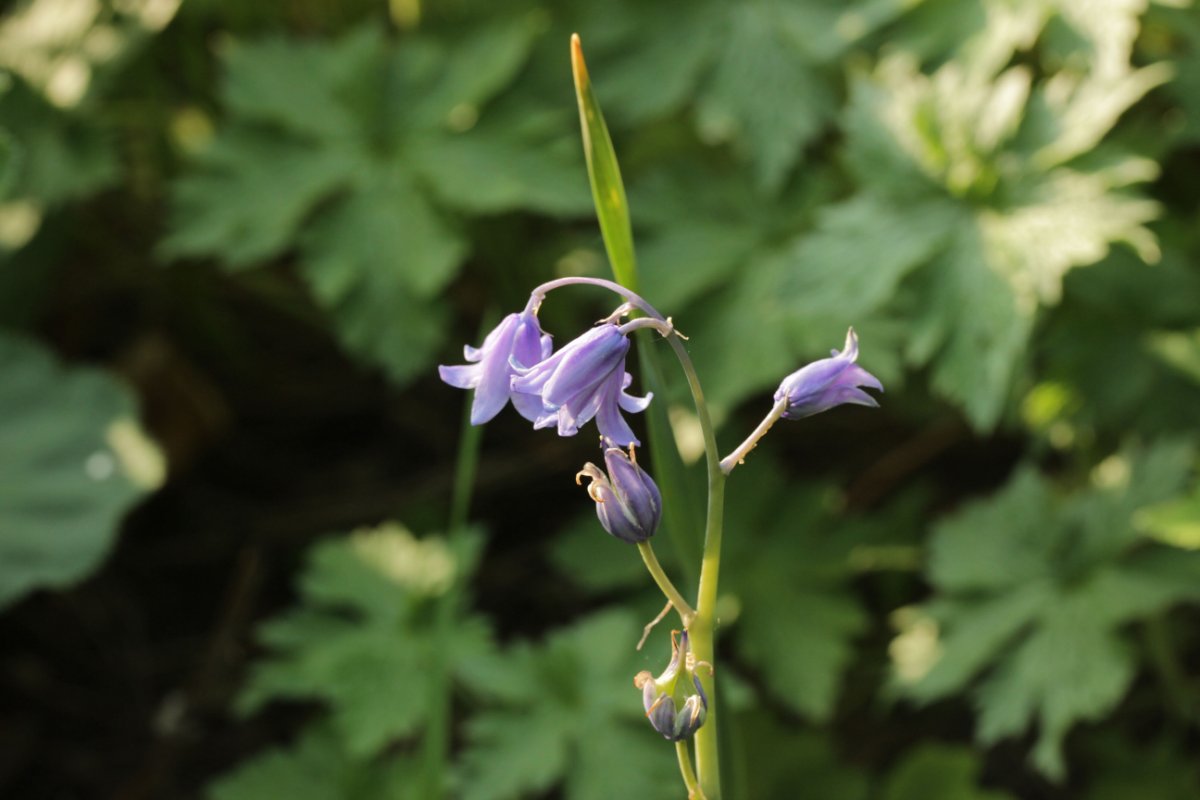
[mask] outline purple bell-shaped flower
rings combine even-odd
[[[855,363],[858,356],[858,341],[854,329],[849,328],[843,351],[833,350],[831,357],[811,363],[784,378],[774,396],[775,403],[780,403],[786,398],[787,405],[782,414],[783,418],[796,419],[819,413],[841,404],[856,404],[878,408],[878,402],[859,387],[866,387],[882,391],[883,387],[879,380]]]
[[[518,369],[511,381],[511,391],[515,406],[522,415],[534,422],[535,430],[556,425],[559,436],[572,436],[594,416],[602,438],[616,445],[625,446],[640,444],[622,414],[622,410],[633,413],[644,411],[653,395],[638,398],[625,393],[632,379],[625,369],[625,360],[630,344],[627,334],[611,322],[603,322],[564,346],[559,351],[526,369]],[[517,397],[529,398],[518,404]]]
[[[495,417],[510,399],[519,412],[526,417],[541,412],[541,403],[525,395],[514,395],[511,390],[511,380],[516,373],[543,360],[550,355],[552,347],[550,336],[543,333],[534,311],[528,308],[519,314],[509,314],[488,334],[480,348],[464,346],[464,355],[469,364],[452,366],[439,366],[439,375],[444,382],[458,388],[475,390],[470,419],[472,425],[483,424]]]

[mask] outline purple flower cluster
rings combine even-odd
[[[602,322],[552,354],[551,338],[542,332],[534,310],[528,308],[520,314],[510,314],[486,338],[481,348],[464,348],[468,365],[438,367],[442,380],[455,387],[475,390],[471,419],[472,424],[481,424],[493,418],[508,402],[537,429],[555,427],[560,436],[572,436],[595,417],[602,439],[614,445],[625,446],[640,444],[621,412],[639,413],[647,407],[653,395],[638,398],[625,392],[633,379],[624,366],[630,344],[627,334],[611,321]]]

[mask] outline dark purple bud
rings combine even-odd
[[[634,544],[648,540],[656,531],[661,518],[662,501],[659,490],[649,475],[620,448],[610,447],[604,451],[607,474],[594,464],[588,462],[576,477],[576,482],[581,483],[581,476],[591,478],[588,490],[589,495],[596,503],[597,516],[606,531],[617,538]]]
[[[528,368],[517,370],[510,382],[514,405],[538,429],[555,426],[560,436],[574,436],[582,426],[595,417],[601,436],[617,445],[626,446],[639,443],[620,412],[640,413],[650,403],[651,395],[641,398],[625,394],[632,379],[625,370],[625,360],[630,344],[627,336],[614,323],[604,322],[567,344],[556,353]]]
[[[671,696],[660,693],[652,674],[646,670],[635,675],[635,685],[643,690],[643,703],[647,718],[650,722],[653,728],[669,738],[668,732],[673,733],[676,727],[675,703]]]
[[[816,414],[842,404],[856,404],[878,408],[878,402],[859,387],[866,387],[882,391],[883,387],[879,380],[854,363],[858,356],[858,340],[852,327],[848,332],[843,351],[833,350],[831,357],[814,362],[787,376],[780,385],[774,396],[777,404],[786,398],[787,406],[781,416],[796,419]]]
[[[519,412],[524,407],[528,410],[527,398],[513,395],[510,388],[512,377],[520,370],[534,365],[550,356],[552,346],[550,337],[542,332],[534,310],[527,309],[521,313],[508,315],[488,334],[480,348],[465,346],[464,355],[469,364],[452,366],[439,366],[439,374],[442,380],[454,387],[475,390],[471,413],[471,424],[480,425],[494,418],[511,398]]]
[[[690,738],[703,724],[706,718],[707,708],[706,700],[702,695],[696,694],[688,697],[684,703],[683,707],[675,716],[674,733],[673,740],[682,740]]]

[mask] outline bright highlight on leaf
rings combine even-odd
[[[0,539],[0,607],[9,604],[38,588],[64,589],[79,581],[100,565],[116,538],[122,518],[146,492],[161,484],[164,470],[161,453],[134,421],[135,407],[128,390],[100,370],[62,367],[40,345],[0,332],[0,477]]]

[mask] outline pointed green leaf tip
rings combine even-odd
[[[574,33],[571,38],[571,57],[575,88],[580,114],[583,144],[594,202],[605,246],[617,281],[630,289],[637,290],[637,275],[628,204],[616,156],[604,118],[591,86],[579,36]]]

